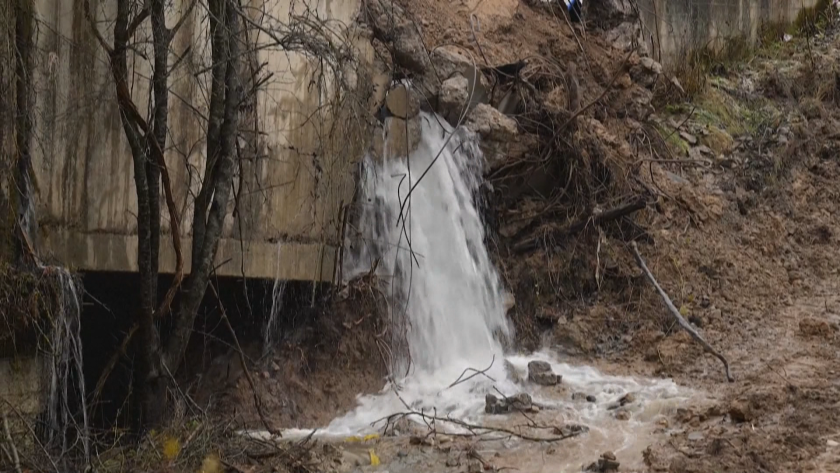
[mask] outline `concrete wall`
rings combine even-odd
[[[667,64],[680,57],[681,52],[709,45],[714,45],[716,41],[737,36],[747,37],[753,41],[757,39],[761,25],[769,23],[789,23],[794,21],[803,7],[809,8],[814,6],[819,0],[638,0],[638,5],[645,25],[648,30],[644,33],[655,58],[659,56],[657,52],[661,52],[663,63]]]
[[[35,357],[20,356],[16,358],[0,358],[0,399],[12,403],[12,408],[4,402],[0,402],[0,412],[9,415],[12,420],[15,411],[27,415],[37,414],[41,405],[42,390],[40,389],[42,385],[42,371],[41,360]]]
[[[136,200],[131,159],[114,100],[114,89],[104,51],[99,47],[84,16],[84,0],[35,0],[38,25],[36,67],[33,79],[37,98],[34,162],[38,193],[39,243],[42,252],[73,268],[85,270],[136,271]],[[296,54],[266,47],[255,55],[264,75],[274,74],[258,94],[256,115],[259,131],[251,157],[235,181],[240,205],[226,220],[218,258],[219,274],[305,280],[332,280],[340,222],[340,204],[349,201],[352,190],[351,165],[362,156],[365,144],[354,139],[353,129],[331,130],[331,125],[345,126],[350,121],[334,120],[335,110],[323,107],[332,92],[313,86],[315,63]],[[170,78],[170,133],[166,156],[176,201],[182,210],[184,257],[188,256],[192,201],[199,188],[204,159],[203,131],[209,75],[201,72],[210,64],[205,3],[200,2],[173,40],[170,65],[187,52]],[[363,58],[368,41],[347,28],[358,14],[360,0],[307,0],[307,4],[335,31],[335,41],[361,45]],[[148,108],[150,65],[139,53],[130,58],[132,93],[141,113]],[[291,3],[303,8],[302,0],[246,0],[244,8],[256,17],[262,9],[281,21],[288,21]],[[117,1],[113,0],[91,1],[100,31],[110,43]],[[174,271],[174,255],[168,235],[161,239],[161,271]],[[140,51],[149,51],[151,34],[148,19],[134,37]],[[168,24],[174,25],[192,0],[174,0]],[[271,41],[266,34],[251,30],[249,41],[263,45]],[[163,205],[163,226],[168,232],[169,216]]]

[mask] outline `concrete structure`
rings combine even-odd
[[[330,90],[321,90],[313,80],[318,71],[316,64],[300,55],[264,45],[274,41],[265,33],[251,29],[249,40],[263,47],[253,56],[263,78],[272,76],[257,94],[257,133],[253,133],[253,123],[245,123],[241,133],[257,135],[255,149],[234,186],[239,203],[226,220],[218,260],[218,274],[294,280],[332,280],[340,227],[340,207],[352,197],[352,165],[363,156],[365,145],[359,123],[336,116]],[[39,251],[74,269],[104,271],[137,271],[136,202],[131,158],[118,115],[106,54],[98,44],[84,15],[84,0],[35,0],[38,29],[34,79],[37,101],[36,134],[33,157],[38,191]],[[188,266],[192,202],[204,168],[204,133],[210,59],[207,12],[200,1],[173,40],[170,64],[179,64],[170,78],[170,131],[166,156],[177,204],[182,210],[183,247]],[[370,42],[350,27],[359,11],[360,0],[252,0],[244,2],[246,11],[267,26],[289,22],[291,3],[298,7],[297,15],[308,4],[310,17],[327,21],[335,44],[360,46],[357,56],[366,57]],[[150,63],[139,53],[130,58],[132,93],[141,113],[148,109]],[[99,30],[111,42],[116,0],[91,1]],[[169,235],[161,238],[161,271],[174,272],[174,253]],[[150,51],[150,25],[148,19],[133,38],[139,51]],[[174,25],[193,0],[174,0],[167,25]],[[359,66],[348,72],[349,80],[358,80]],[[164,205],[162,224],[168,232],[169,218]]]
[[[662,62],[666,65],[686,51],[714,44],[718,41],[734,37],[745,37],[753,41],[757,39],[761,26],[765,24],[792,23],[803,8],[811,8],[817,4],[819,0],[638,0],[638,6],[647,30],[645,34],[650,50],[656,58],[661,51]]]

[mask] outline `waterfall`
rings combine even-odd
[[[353,431],[384,415],[404,409],[403,402],[411,404],[413,408],[434,407],[440,414],[465,415],[481,410],[484,394],[492,388],[482,376],[448,390],[449,385],[467,368],[482,369],[494,364],[488,373],[500,382],[506,378],[503,366],[503,350],[497,335],[510,335],[511,329],[505,315],[502,284],[485,245],[485,230],[475,202],[484,164],[477,136],[465,129],[453,130],[440,116],[424,113],[420,116],[422,133],[419,145],[408,157],[379,160],[369,156],[365,159],[362,183],[363,209],[358,223],[361,234],[347,258],[345,274],[350,277],[369,270],[371,263],[378,260],[377,274],[390,284],[389,298],[392,326],[406,326],[408,353],[397,359],[392,371],[401,393],[400,398],[376,396],[362,398],[356,411],[334,421],[328,429],[335,432]]]

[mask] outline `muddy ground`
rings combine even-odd
[[[571,30],[565,20],[538,3],[500,0],[449,2],[418,0],[401,3],[422,27],[427,48],[455,44],[491,65],[530,59],[525,78],[544,79],[549,62],[568,72],[567,63],[576,62],[581,104],[593,102],[566,137],[571,155],[588,159],[592,170],[607,169],[608,179],[589,178],[591,187],[568,197],[523,192],[514,199],[499,194],[513,190],[496,174],[493,242],[501,272],[517,301],[511,312],[520,348],[533,349],[545,345],[612,374],[674,379],[678,384],[707,393],[704,402],[685,406],[667,421],[674,429],[666,439],[650,445],[643,456],[648,471],[690,472],[737,471],[840,471],[840,392],[838,360],[840,309],[840,214],[840,125],[838,71],[840,35],[828,24],[813,37],[774,38],[743,57],[714,59],[699,69],[704,85],[690,95],[676,90],[667,69],[652,82],[630,73],[641,57],[616,48],[608,33],[597,28]],[[316,427],[352,406],[356,393],[379,390],[385,364],[373,337],[384,328],[349,306],[339,325],[333,324],[335,350],[317,351],[306,338],[286,347],[283,357],[305,352],[289,369],[270,368],[286,358],[266,361],[254,372],[264,396],[284,405],[270,406],[269,422],[278,427]],[[735,381],[727,382],[720,363],[679,328],[634,262],[628,241],[638,240],[641,255],[677,307],[730,362]],[[587,216],[626,204],[641,195],[648,206],[616,224],[590,225],[570,236],[554,232]],[[443,447],[405,442],[376,444],[383,463]],[[329,446],[307,452],[310,471],[335,469],[337,454]],[[230,403],[248,412],[251,388],[241,379]],[[569,97],[560,79],[540,97],[554,97],[563,109]],[[440,471],[462,471],[468,464],[445,467],[446,455],[435,456]],[[562,444],[539,447],[547,463]],[[521,241],[543,235],[537,247],[520,250]],[[528,128],[525,112],[517,117],[520,127]],[[367,446],[346,447],[366,456]],[[253,411],[245,423],[259,424]]]

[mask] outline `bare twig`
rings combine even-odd
[[[730,372],[729,363],[725,357],[714,349],[685,319],[680,313],[667,294],[661,287],[647,266],[639,251],[635,242],[631,242],[631,246],[637,263],[640,268],[645,274],[647,278],[653,285],[663,300],[666,306],[677,322],[683,328],[710,353],[719,359],[724,365],[726,375],[728,382],[735,382]]]
[[[4,433],[6,438],[6,442],[9,448],[10,459],[13,463],[14,471],[17,473],[22,473],[20,462],[20,459],[18,453],[17,448],[11,435],[8,423],[8,421],[5,411],[3,414],[3,425]]]
[[[469,367],[465,369],[457,379],[451,384],[447,388],[447,389],[451,388],[456,385],[464,382],[477,376],[482,375],[494,382],[496,380],[485,373],[491,369],[495,361],[495,355],[493,355],[490,365],[486,368],[482,370],[478,370]],[[472,371],[474,373],[464,378],[465,373]]]

